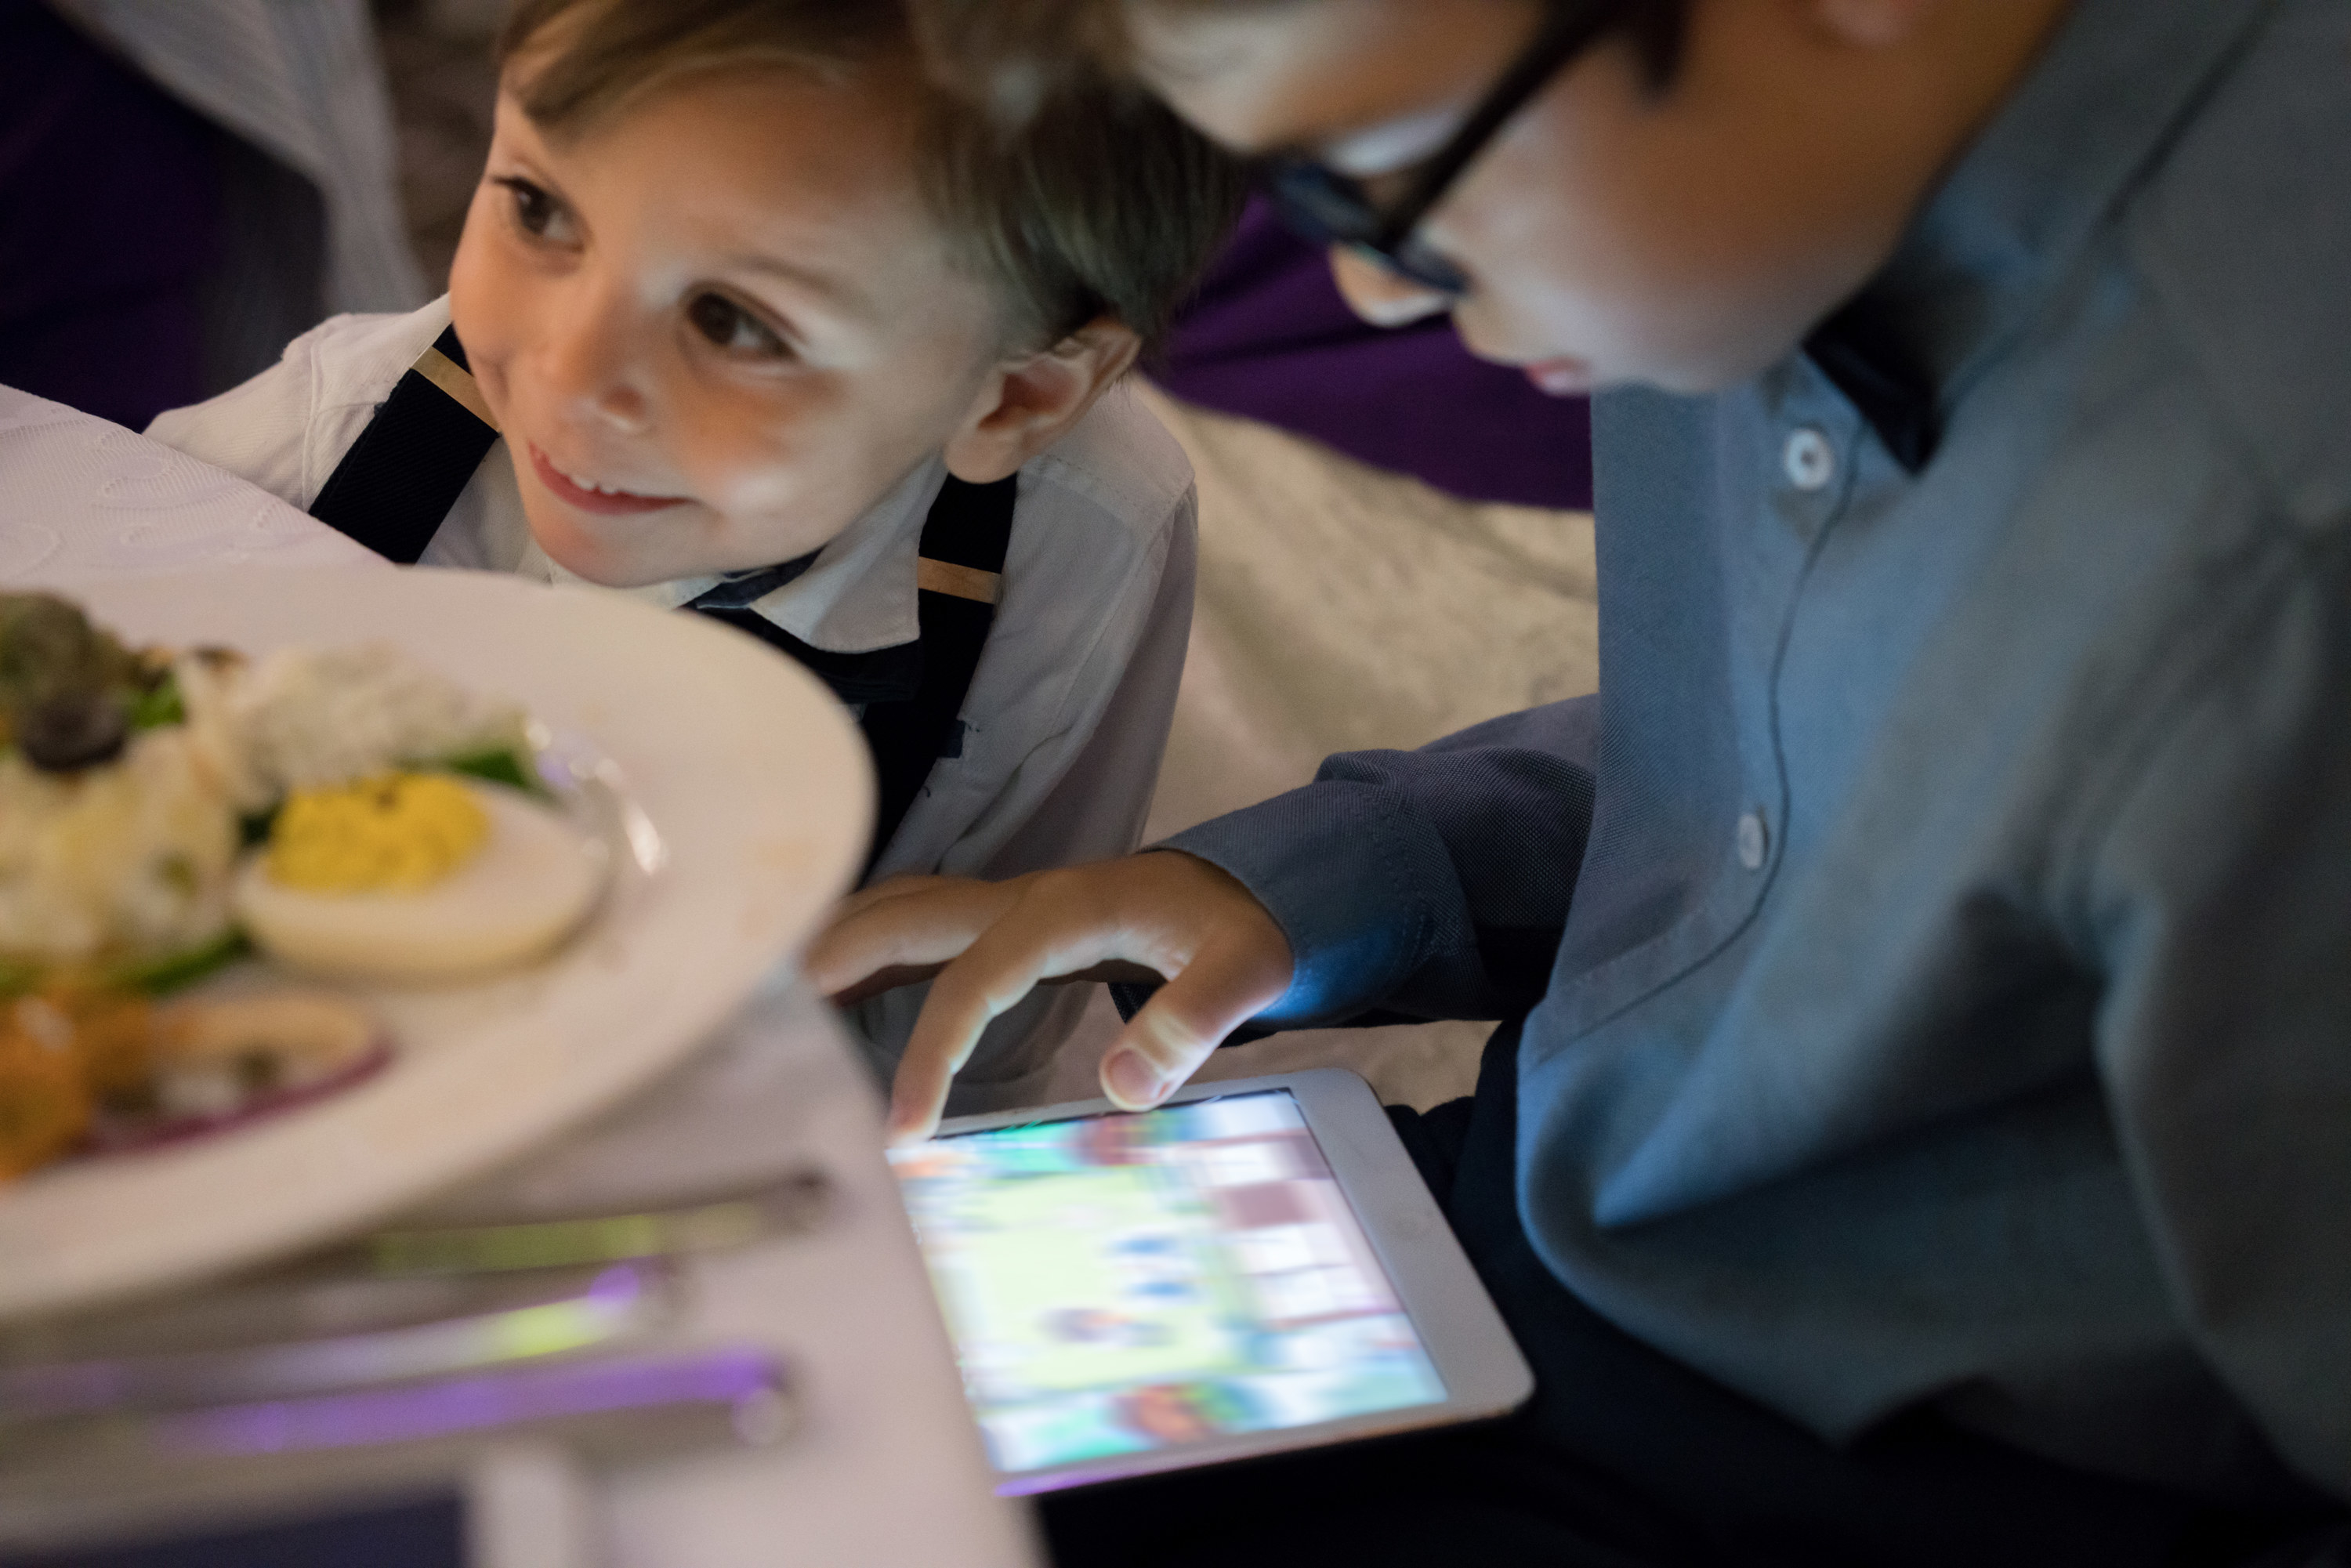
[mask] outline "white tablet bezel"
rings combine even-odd
[[[1280,1090],[1289,1092],[1383,1266],[1447,1393],[1438,1402],[1270,1431],[1249,1433],[999,1475],[999,1494],[1031,1494],[1499,1416],[1518,1408],[1532,1393],[1532,1375],[1368,1082],[1349,1070],[1328,1068],[1187,1086],[1170,1097],[1167,1105]],[[1105,1099],[952,1119],[940,1126],[939,1136],[1122,1113]]]

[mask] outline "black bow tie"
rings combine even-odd
[[[696,610],[725,610],[747,609],[758,600],[797,580],[813,565],[820,552],[811,552],[803,557],[768,568],[727,574],[722,581],[689,601],[686,607]]]

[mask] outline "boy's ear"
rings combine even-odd
[[[1066,434],[1134,363],[1142,346],[1135,332],[1107,315],[1084,325],[1051,347],[1002,361],[992,370],[960,425],[943,448],[947,470],[967,482],[984,485],[1008,476]]]
[[[1867,48],[1889,47],[1908,41],[1929,14],[1938,8],[1942,0],[1799,0],[1814,28],[1844,44]]]

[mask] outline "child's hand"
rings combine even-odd
[[[1179,852],[1159,852],[993,883],[937,877],[902,877],[851,896],[812,949],[805,966],[813,983],[840,1003],[935,977],[896,1074],[888,1128],[893,1143],[918,1142],[935,1129],[952,1077],[967,1060],[984,1027],[1041,982],[1165,977],[1167,982],[1116,1038],[1102,1063],[1102,1087],[1125,1109],[1147,1109],[1182,1084],[1232,1030],[1279,998],[1291,983],[1292,955],[1279,925],[1241,883],[1209,863]]]

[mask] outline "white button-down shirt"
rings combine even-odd
[[[1191,617],[1196,512],[1190,466],[1179,445],[1130,392],[1115,388],[1061,442],[1024,467],[996,619],[964,706],[961,755],[940,759],[875,867],[875,879],[914,872],[997,877],[1124,853],[1138,842],[1173,711]],[[210,402],[158,416],[150,436],[230,470],[306,510],[404,371],[449,324],[445,298],[408,316],[338,316],[294,341],[277,366]],[[921,530],[946,475],[935,457],[912,473],[821,550],[809,570],[751,607],[805,643],[833,653],[866,653],[918,637],[916,564]],[[511,571],[549,581],[580,581],[548,559],[530,538],[508,449],[496,442],[422,557],[424,565]],[[958,1085],[957,1110],[1018,1103],[1040,1084],[1082,998],[1042,992],[997,1021]],[[893,1061],[910,1030],[924,991],[915,987],[860,1006],[855,1019],[879,1066]],[[679,605],[719,580],[702,577],[625,591],[665,605]]]

